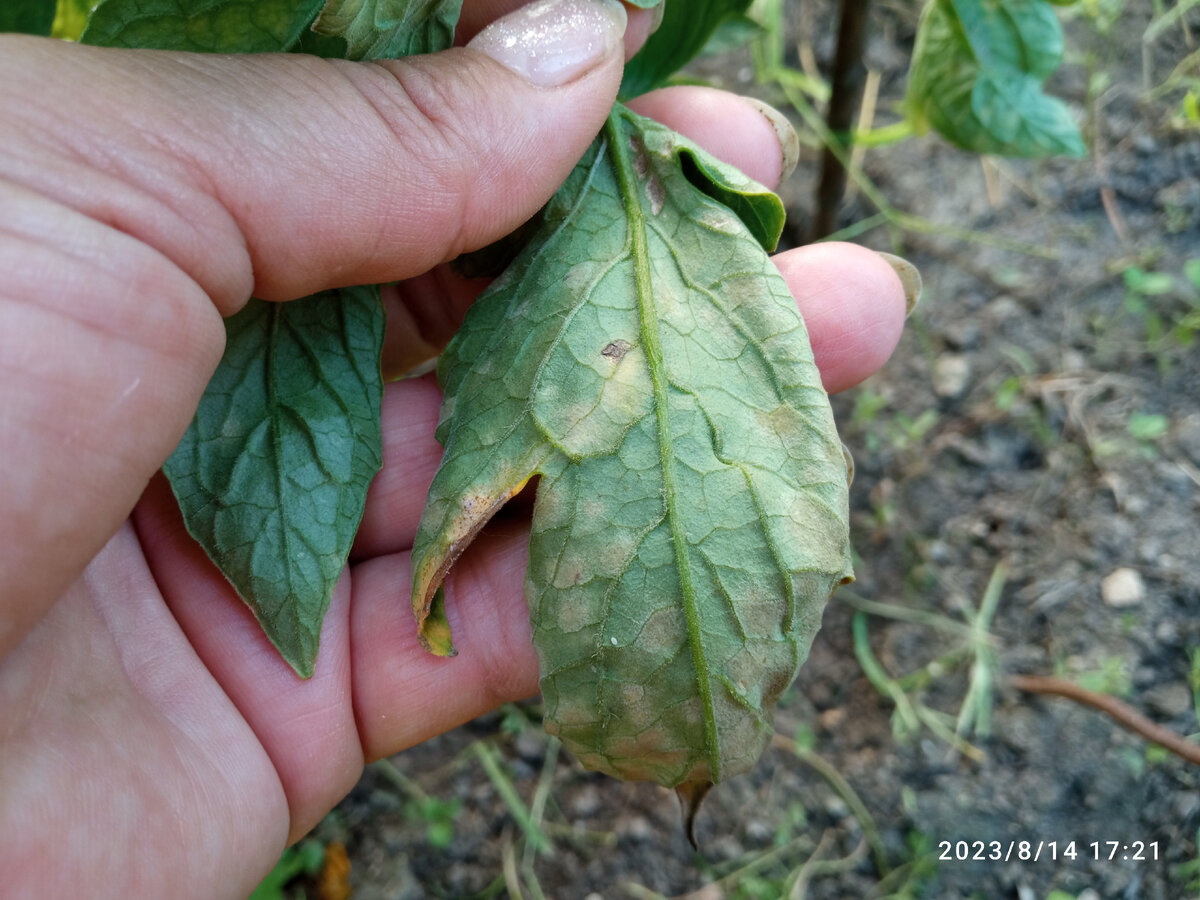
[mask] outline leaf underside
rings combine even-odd
[[[931,126],[953,144],[974,152],[1015,156],[1084,155],[1085,146],[1066,104],[1044,93],[1042,84],[1058,68],[1063,52],[1062,33],[1052,6],[1044,0],[935,0],[924,10],[910,69],[906,103],[909,115],[919,129]]]
[[[347,47],[346,58],[357,60],[370,59],[385,59],[433,52],[451,46],[461,7],[461,0],[342,0],[328,0],[311,27],[317,34],[344,38]]]
[[[421,623],[437,619],[439,586],[450,565],[492,514],[532,475],[539,475],[526,589],[541,668],[547,724],[587,766],[618,776],[671,784],[715,782],[752,767],[770,736],[773,705],[806,656],[828,595],[850,576],[846,468],[828,404],[794,300],[767,256],[783,224],[779,199],[662,127],[618,107],[595,144],[544,212],[542,229],[472,309],[438,367],[445,397],[438,435],[446,451],[428,498],[414,548],[414,612]],[[441,620],[423,636],[435,653],[452,650]],[[712,197],[733,202],[740,215]]]
[[[381,464],[380,406],[382,389],[379,365],[384,316],[376,288],[360,287],[331,291],[281,305],[254,300],[227,322],[227,349],[184,439],[164,466],[189,530],[252,609],[268,637],[292,667],[305,678],[312,675],[323,618],[361,519],[368,485]]]
[[[190,0],[185,4],[175,0],[105,0],[93,12],[81,38],[82,42],[104,46],[226,53],[274,52],[292,48],[322,6],[323,0]]]

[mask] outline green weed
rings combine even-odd
[[[415,781],[407,776],[391,761],[385,758],[371,764],[374,770],[399,790],[405,799],[404,814],[408,821],[425,824],[427,842],[434,848],[444,849],[453,842],[456,821],[461,810],[461,803],[457,800],[443,800],[429,794]]]
[[[320,870],[325,858],[325,848],[320,842],[313,840],[305,840],[285,850],[277,864],[250,896],[250,900],[290,900],[294,897],[302,895],[287,890],[288,885],[295,879],[303,875],[314,875]]]
[[[1186,862],[1175,865],[1171,869],[1171,874],[1174,879],[1185,883],[1184,887],[1188,890],[1200,890],[1200,828],[1196,833],[1197,857]]]
[[[859,665],[875,689],[894,703],[893,734],[900,742],[911,740],[923,729],[927,729],[944,742],[971,759],[982,760],[983,753],[966,739],[968,735],[975,734],[985,737],[990,734],[992,702],[997,664],[994,639],[990,632],[1007,577],[1007,567],[1001,562],[994,569],[977,610],[968,610],[965,623],[923,611],[869,601],[849,595],[845,598],[859,610],[852,619],[853,646]],[[955,635],[959,638],[950,648],[921,668],[897,678],[888,673],[871,650],[867,622],[867,613],[924,624]],[[967,689],[955,718],[925,705],[920,696],[933,682],[964,662],[970,661]]]
[[[1124,292],[1121,314],[1107,323],[1106,331],[1123,326],[1123,320],[1131,320],[1139,325],[1140,341],[1147,351],[1153,355],[1162,374],[1169,372],[1180,354],[1194,348],[1200,329],[1200,259],[1189,259],[1179,274],[1148,270],[1138,265],[1129,265],[1122,273]]]

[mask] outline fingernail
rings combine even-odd
[[[550,87],[562,85],[579,78],[621,47],[626,24],[626,8],[617,0],[538,0],[492,23],[480,32],[466,46],[482,52],[537,86]]]
[[[906,316],[911,314],[918,303],[922,294],[923,282],[919,270],[911,263],[905,259],[893,254],[881,251],[877,254],[884,259],[893,269],[899,277],[905,293],[906,309]]]
[[[755,98],[744,98],[766,118],[775,131],[780,145],[782,160],[781,171],[779,180],[780,184],[789,177],[795,169],[798,162],[800,148],[797,133],[788,118],[778,110]]]
[[[652,8],[652,22],[650,32],[652,34],[657,31],[662,24],[665,12],[665,0]]]

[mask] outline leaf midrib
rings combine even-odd
[[[691,653],[702,708],[704,739],[708,760],[710,781],[717,782],[721,777],[721,758],[708,664],[703,647],[699,610],[688,558],[688,546],[678,506],[674,474],[670,419],[668,404],[669,386],[664,365],[658,319],[649,264],[647,225],[635,171],[626,143],[628,136],[620,126],[620,110],[615,108],[605,124],[605,133],[612,151],[614,168],[628,221],[640,321],[641,340],[651,378],[658,435],[659,455],[662,472],[665,513],[670,529]]]

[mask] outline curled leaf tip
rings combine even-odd
[[[484,526],[501,507],[524,488],[530,476],[518,477],[515,484],[486,485],[478,490],[466,492],[454,502],[440,507],[442,532],[436,541],[423,544],[414,555],[414,584],[412,596],[413,613],[417,624],[419,641],[426,650],[440,656],[456,656],[452,643],[450,628],[444,609],[443,581],[453,564]]]
[[[453,657],[457,655],[457,651],[453,645],[450,627],[445,613],[444,590],[439,586],[425,607],[423,616],[418,617],[418,639],[424,649],[435,655],[445,657]]]
[[[706,780],[683,782],[675,787],[675,792],[681,804],[681,812],[686,835],[693,849],[699,850],[695,834],[695,825],[699,810],[705,798],[713,787],[713,782]]]

